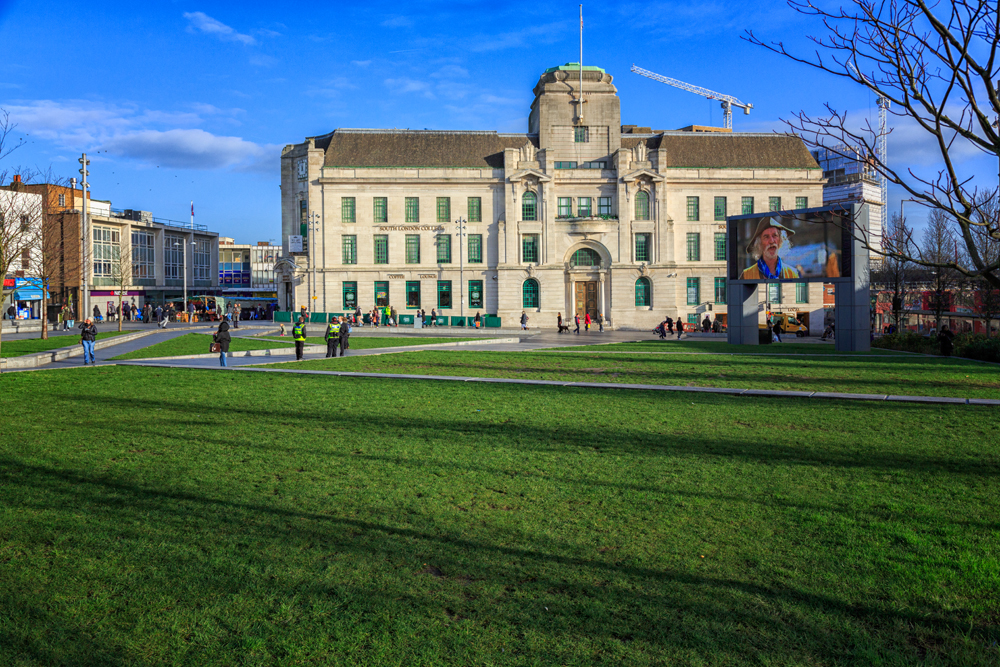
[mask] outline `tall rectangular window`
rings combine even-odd
[[[387,197],[373,197],[373,223],[388,223],[388,212]]]
[[[569,197],[559,197],[558,202],[557,217],[564,218],[572,217],[572,199]]]
[[[353,311],[358,308],[357,293],[357,281],[345,281],[343,284],[343,308],[347,311]]]
[[[687,280],[687,305],[696,305],[700,304],[700,278],[694,277],[689,277]]]
[[[58,205],[61,207],[66,205],[66,198],[65,194],[59,194],[58,197]]]
[[[166,279],[182,279],[182,253],[184,238],[179,236],[164,235],[164,274]],[[95,247],[95,258],[99,256]],[[94,229],[96,234],[97,228]]]
[[[443,234],[439,234],[436,239],[437,251],[437,263],[442,264],[451,263],[451,235]]]
[[[375,281],[374,284],[376,306],[381,307],[389,305],[389,281]]]
[[[589,127],[574,127],[574,143],[585,143],[589,142]]]
[[[470,234],[468,237],[468,245],[467,260],[470,264],[477,263],[482,263],[482,234]]]
[[[420,238],[419,234],[408,234],[405,239],[406,243],[406,264],[420,264]]]
[[[93,254],[94,276],[109,279],[115,277],[116,270],[120,257],[120,232],[118,228],[102,227],[93,225]],[[176,263],[176,277],[180,277],[181,246],[175,250]],[[165,237],[171,239],[175,239],[182,244],[184,239],[180,237]],[[24,257],[22,252],[22,267],[24,264]],[[28,255],[30,265],[30,251]],[[105,281],[105,285],[111,283]]]
[[[781,197],[769,197],[769,211],[773,212],[781,210]]]
[[[598,214],[601,216],[612,216],[612,197],[598,197]]]
[[[211,254],[210,242],[206,240],[197,240],[192,248],[193,252],[193,280],[209,280],[209,270]]]
[[[754,213],[754,199],[751,195],[751,197],[742,197],[741,204],[741,214],[747,215]]]
[[[469,280],[469,298],[470,308],[483,308],[484,299],[483,294],[483,280]]]
[[[699,197],[695,196],[689,196],[687,199],[687,221],[698,221],[700,218],[700,210]]]
[[[803,304],[809,303],[808,287],[808,283],[796,283],[796,303]]]
[[[420,308],[420,281],[406,281],[406,308]]]
[[[437,283],[438,303],[437,304],[439,309],[448,309],[452,308],[452,294],[451,290],[452,282],[449,280],[439,280]]]
[[[578,217],[590,217],[592,214],[592,197],[578,197]]]
[[[714,257],[715,261],[726,261],[727,240],[726,233],[714,233]]]
[[[468,222],[482,222],[482,206],[480,197],[468,197]]]
[[[303,198],[300,202],[300,234],[305,238],[308,234],[308,202]]]
[[[804,209],[808,208],[808,197],[795,197],[795,209]]]
[[[341,211],[342,223],[356,223],[356,201],[355,197],[341,197]]]
[[[714,280],[714,302],[717,304],[723,304],[727,303],[727,281],[725,277],[716,277]]]
[[[439,223],[451,221],[450,204],[450,197],[438,197],[436,201],[436,219]]]
[[[134,279],[155,279],[154,235],[148,232],[134,230],[131,234],[132,252],[132,272]]]
[[[415,197],[405,197],[405,222],[410,223],[415,223],[419,222],[419,198]]]
[[[781,283],[768,283],[768,300],[772,303],[781,303],[782,297]]]
[[[342,235],[342,264],[349,265],[357,264],[357,235]]]
[[[651,262],[651,233],[637,233],[635,236],[635,261],[640,262]]]
[[[687,233],[687,261],[700,261],[700,233]]]
[[[727,213],[727,201],[726,197],[714,197],[714,221],[725,221]]]
[[[539,259],[538,244],[538,234],[524,234],[522,237],[522,263],[538,263]]]
[[[521,219],[525,221],[533,221],[537,220],[537,197],[535,193],[526,191],[522,197],[522,208]]]
[[[374,243],[374,264],[388,264],[388,235],[375,235],[373,239]]]

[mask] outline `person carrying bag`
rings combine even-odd
[[[226,321],[222,321],[219,326],[217,331],[213,336],[213,342],[209,350],[214,353],[216,352],[220,353],[220,367],[228,367],[227,358],[231,340],[231,336],[229,332],[229,325]]]

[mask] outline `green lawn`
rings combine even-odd
[[[1000,398],[1000,374],[996,366],[961,359],[905,355],[889,358],[859,357],[855,359],[838,357],[678,355],[616,354],[587,353],[571,354],[558,352],[424,351],[373,357],[360,357],[332,360],[319,359],[296,362],[294,369],[303,369],[455,376],[493,377],[581,382],[599,382],[808,391],[990,398]]]
[[[355,350],[381,348],[450,343],[477,340],[485,340],[481,337],[470,338],[452,337],[410,337],[401,335],[387,336],[366,336],[351,335],[349,339],[349,349]],[[306,341],[308,345],[324,345],[327,343],[322,336],[307,336]],[[268,340],[289,341],[290,337],[269,337],[261,338]]]
[[[1000,576],[999,412],[990,408],[767,399],[554,387],[454,384],[207,370],[99,367],[0,375],[0,652],[0,663],[14,665],[611,665],[927,665],[984,666],[1000,662],[997,593]]]
[[[77,335],[69,335],[51,336],[46,339],[1,340],[0,353],[4,357],[16,357],[45,352],[60,348],[76,346],[80,345],[80,338],[78,333]],[[97,339],[100,340],[134,332],[128,330],[97,333]]]
[[[122,360],[166,357],[209,353],[209,349],[212,339],[209,334],[189,333],[170,340],[154,344],[138,350],[113,357],[112,360]],[[230,346],[230,351],[239,351],[290,347],[294,344],[291,340],[280,341],[263,340],[256,338],[237,338],[233,337]]]
[[[837,351],[833,343],[799,343],[793,342],[775,343],[768,345],[732,345],[723,341],[681,340],[670,338],[661,341],[657,338],[634,342],[561,347],[551,349],[579,351],[632,352],[678,353],[714,353],[725,354],[748,353],[762,354],[855,355],[906,355],[907,353],[890,350],[874,349],[869,352],[856,352],[846,353]],[[796,341],[795,336],[786,337],[786,341]]]

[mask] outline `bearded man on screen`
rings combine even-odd
[[[747,247],[747,253],[757,262],[743,271],[740,280],[763,280],[796,279],[800,278],[799,272],[793,267],[783,265],[778,253],[782,247],[790,247],[789,237],[794,235],[794,231],[780,224],[773,218],[767,218],[759,222]]]

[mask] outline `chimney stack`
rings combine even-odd
[[[22,183],[22,179],[20,174],[15,174],[13,177],[13,183],[16,184],[20,184]]]

